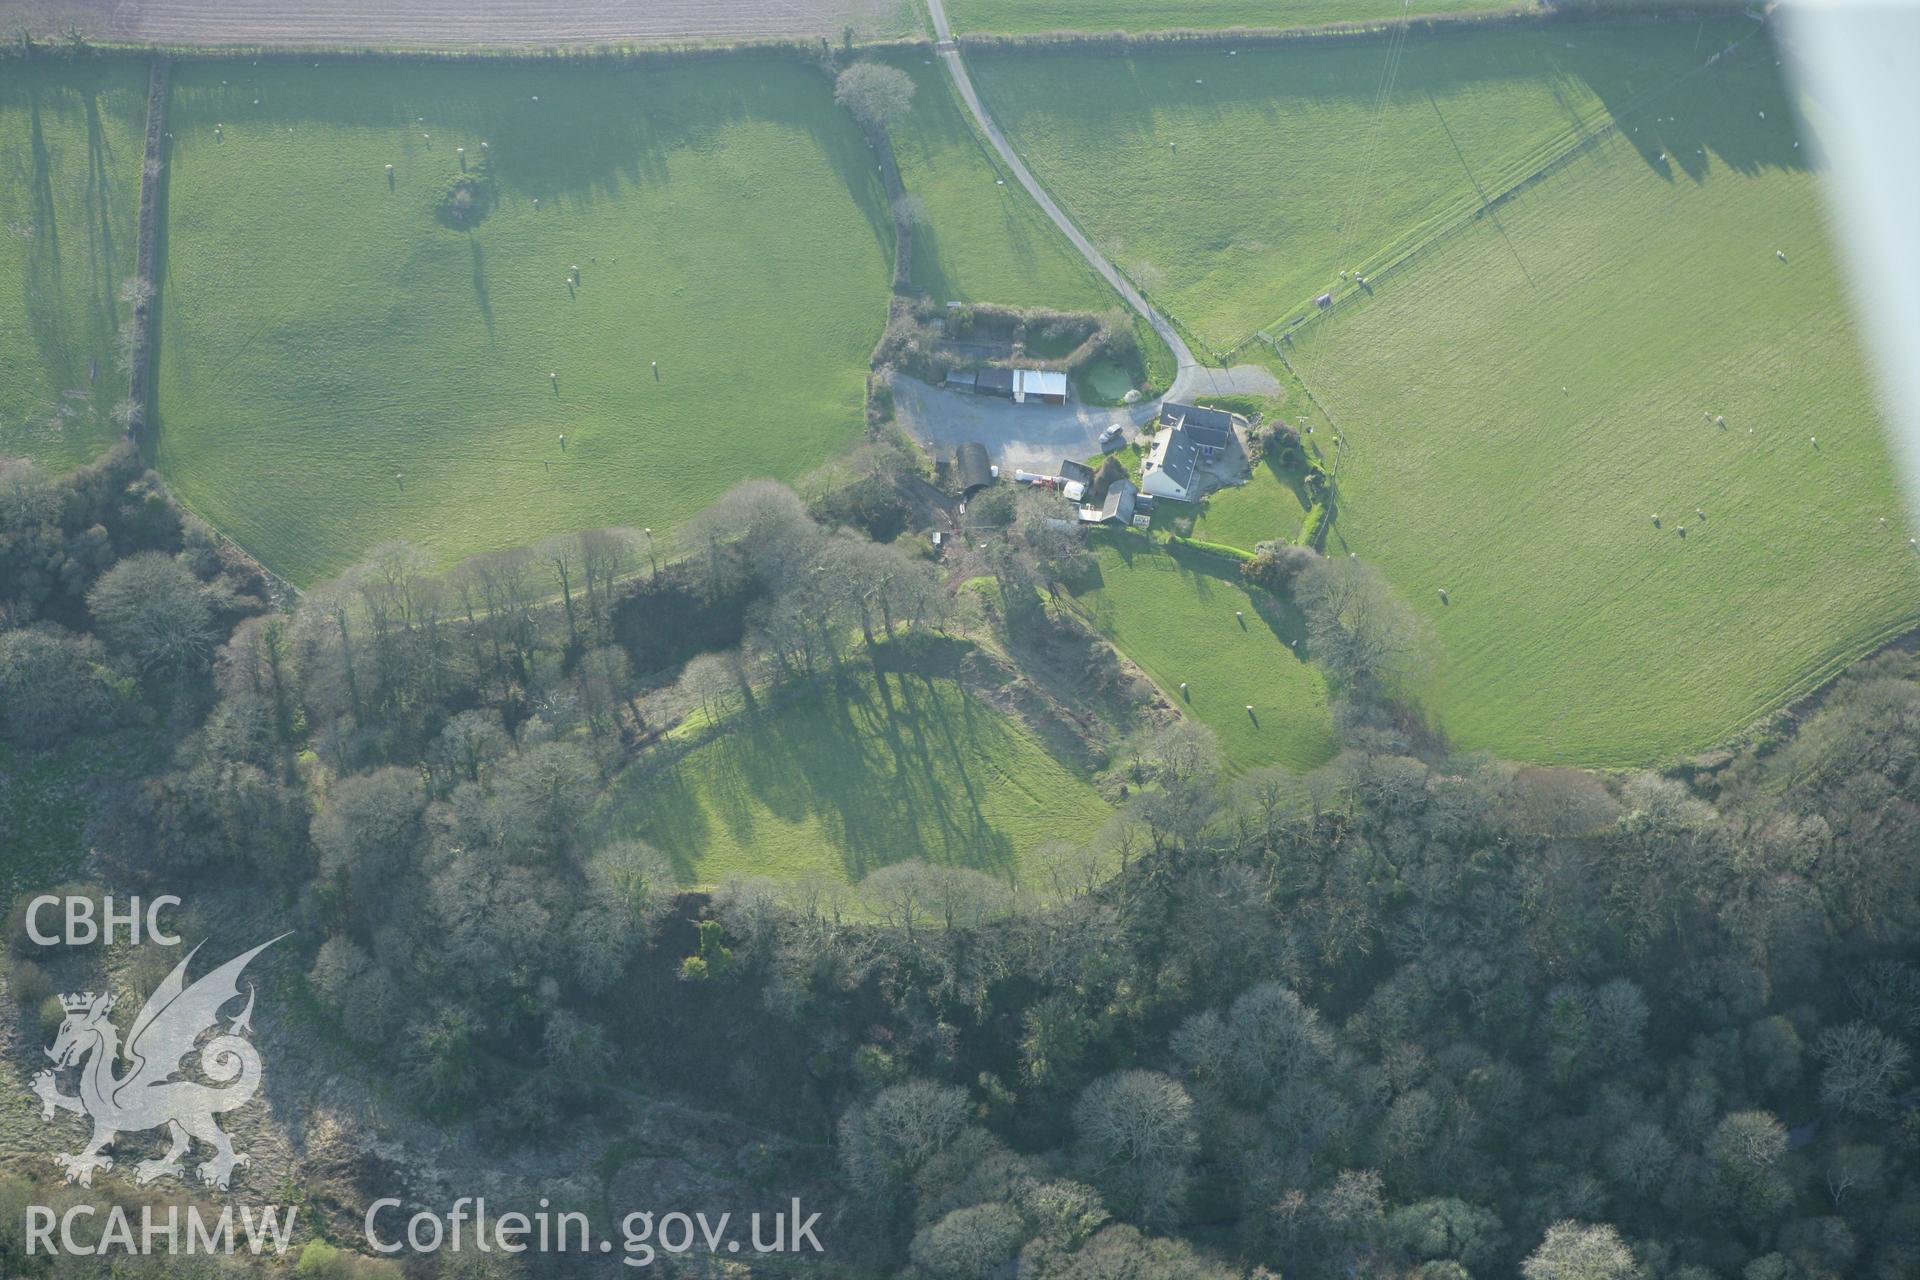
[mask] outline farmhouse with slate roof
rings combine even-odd
[[[1236,416],[1224,410],[1174,403],[1164,404],[1161,418],[1162,430],[1155,435],[1143,472],[1142,493],[1184,501],[1197,500],[1211,485],[1207,481],[1237,472],[1245,466],[1245,455],[1236,428]]]

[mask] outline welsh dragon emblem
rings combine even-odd
[[[237,1151],[214,1117],[248,1103],[258,1089],[263,1074],[259,1054],[249,1039],[254,994],[249,984],[246,1006],[221,1029],[220,1011],[239,996],[238,979],[245,966],[278,937],[240,955],[188,985],[185,974],[198,946],[153,991],[129,1029],[124,1048],[109,1016],[116,998],[91,992],[61,996],[66,1016],[48,1055],[57,1066],[36,1074],[32,1087],[42,1101],[42,1119],[51,1121],[59,1110],[86,1114],[94,1123],[92,1139],[80,1154],[54,1156],[68,1182],[90,1187],[94,1170],[111,1170],[114,1160],[103,1153],[120,1134],[165,1127],[171,1144],[162,1158],[140,1161],[134,1177],[141,1186],[170,1175],[184,1176],[182,1160],[194,1140],[213,1151],[211,1158],[197,1167],[202,1182],[227,1190],[235,1166],[245,1167],[250,1157]],[[211,1085],[179,1077],[184,1059],[208,1031],[217,1033],[199,1047],[199,1067]],[[55,1072],[79,1067],[79,1094],[60,1093]],[[125,1074],[115,1075],[116,1060],[124,1059]]]

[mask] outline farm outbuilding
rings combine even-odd
[[[975,390],[977,394],[999,396],[1003,398],[1012,398],[1014,394],[1015,371],[1009,368],[987,367],[976,371]]]
[[[1013,397],[1016,403],[1024,404],[1030,401],[1055,405],[1065,405],[1067,398],[1067,376],[1061,372],[1026,369],[1014,370]]]
[[[984,445],[979,442],[969,441],[961,444],[956,448],[954,462],[955,475],[962,499],[969,499],[978,491],[992,484],[995,474]]]
[[[1068,392],[1067,376],[1063,373],[1041,370],[988,366],[973,370],[952,370],[945,375],[945,385],[953,389],[1012,399],[1019,405],[1031,402],[1060,405],[1066,403]]]
[[[1079,518],[1083,523],[1131,525],[1135,523],[1138,499],[1138,492],[1130,480],[1119,480],[1110,485],[1101,506],[1087,506],[1080,508]]]

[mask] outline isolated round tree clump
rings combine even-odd
[[[875,62],[860,62],[846,68],[836,78],[836,101],[849,109],[862,124],[871,128],[884,128],[902,116],[910,106],[915,88],[912,78],[897,68]]]
[[[470,229],[482,221],[491,209],[493,202],[492,183],[483,175],[463,173],[451,179],[436,200],[435,215],[445,225],[459,229]]]

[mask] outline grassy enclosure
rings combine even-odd
[[[1019,877],[1023,858],[1048,840],[1083,839],[1104,820],[1108,809],[1088,780],[1054,757],[1023,726],[967,693],[950,674],[883,671],[861,675],[850,688],[813,690],[773,711],[765,709],[663,770],[635,769],[617,781],[595,820],[609,833],[647,839],[669,857],[685,885],[712,885],[736,874],[795,878],[816,874],[856,881],[882,866],[909,859],[967,867],[1005,879]]]
[[[182,498],[282,574],[304,584],[330,575],[382,540],[410,540],[446,558],[603,523],[670,527],[744,477],[796,478],[842,450],[860,431],[865,358],[884,321],[893,228],[872,152],[817,70],[790,59],[740,57],[645,67],[204,61],[175,67],[157,400],[158,461]]]
[[[889,134],[914,213],[912,281],[937,301],[985,302],[1024,307],[1041,306],[1064,310],[1100,310],[1120,305],[1118,299],[1000,163],[958,102],[945,69],[932,59],[906,53],[888,61],[914,78],[915,92],[911,109],[889,126]]]
[[[1264,460],[1254,465],[1247,485],[1217,491],[1196,508],[1173,503],[1168,510],[1193,513],[1190,537],[1252,551],[1263,540],[1291,541],[1298,533],[1308,505],[1300,467],[1287,468],[1272,460]]]
[[[1335,750],[1323,679],[1306,660],[1303,619],[1290,604],[1244,586],[1232,561],[1175,543],[1153,542],[1134,534],[1096,534],[1097,570],[1087,581],[1075,584],[1074,606],[1148,674],[1172,702],[1214,730],[1230,767],[1238,770],[1277,763],[1304,771],[1327,761]]]
[[[1069,31],[1094,33],[1296,27],[1341,22],[1370,22],[1397,19],[1407,12],[1419,16],[1535,7],[1526,0],[1414,0],[1409,7],[1403,0],[954,0],[947,6],[954,30],[967,33],[1024,34]]]
[[[1725,21],[1620,25],[1542,25],[1177,52],[997,52],[974,57],[975,75],[996,117],[1050,191],[1116,264],[1207,347],[1222,350],[1309,308],[1315,294],[1340,287],[1341,270],[1371,271],[1529,174],[1659,86],[1670,84],[1731,40],[1753,36],[1754,24]]]
[[[61,470],[89,462],[120,433],[112,412],[127,393],[129,373],[118,357],[118,334],[133,308],[120,294],[134,276],[148,68],[144,61],[107,59],[79,61],[9,60],[0,76],[0,454],[22,455]]]
[[[1348,436],[1335,545],[1376,561],[1432,623],[1442,655],[1422,702],[1458,745],[1527,760],[1625,766],[1665,760],[1720,742],[1920,618],[1920,571],[1836,269],[1824,245],[1818,186],[1769,53],[1725,63],[1652,102],[1612,138],[1379,284],[1374,300],[1335,312],[1303,333],[1293,362]]]

